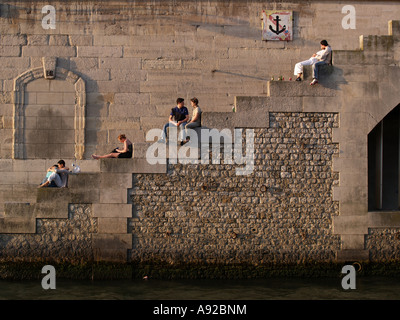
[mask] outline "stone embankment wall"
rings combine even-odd
[[[1,256],[4,261],[40,262],[47,261],[58,262],[79,263],[93,261],[92,233],[93,234],[98,232],[97,218],[93,218],[91,210],[91,205],[70,205],[68,215],[68,219],[37,219],[37,229],[35,234],[8,235],[2,234],[0,238]]]
[[[56,29],[42,29],[42,9],[48,2],[4,1],[0,7],[0,261],[21,260],[152,262],[252,263],[332,262],[336,260],[361,260],[382,261],[399,260],[397,253],[400,223],[395,212],[368,212],[368,174],[367,135],[400,101],[398,94],[400,29],[398,4],[390,1],[355,2],[357,29],[344,29],[342,8],[349,2],[321,1],[280,1],[267,4],[263,1],[134,1],[91,1],[53,2],[57,12]],[[196,95],[204,112],[204,125],[213,128],[252,128],[255,133],[255,168],[250,176],[235,176],[236,164],[189,165],[175,164],[151,166],[144,157],[146,133],[153,128],[161,129],[178,96],[187,100]],[[291,81],[268,81],[273,76],[291,77],[295,63],[308,57],[317,50],[321,39],[327,39],[334,49],[334,66],[325,74],[318,87]],[[261,13],[263,9],[293,9],[294,40],[290,42],[261,42]],[[47,168],[62,155],[69,166],[76,156],[83,173],[70,177],[69,189],[62,190],[36,190]],[[89,157],[93,153],[105,153],[115,148],[118,133],[125,133],[135,144],[135,158],[96,162]],[[39,140],[44,144],[51,144],[53,136],[68,145],[41,157]],[[55,118],[61,125],[47,126]],[[55,81],[45,78],[54,71]],[[64,125],[59,116],[68,117]]]
[[[117,1],[52,1],[56,14],[55,29],[43,29],[42,20],[46,15],[41,11],[48,1],[2,1],[0,20],[0,71],[0,158],[11,158],[13,146],[13,101],[14,79],[27,71],[42,67],[42,57],[57,57],[57,67],[67,70],[84,80],[86,87],[85,144],[84,158],[88,159],[92,153],[102,153],[110,151],[110,146],[117,143],[116,137],[123,131],[134,142],[144,142],[146,132],[152,128],[161,128],[175,103],[177,97],[185,98],[189,107],[189,99],[194,96],[199,98],[201,106],[205,112],[219,112],[230,111],[234,103],[235,96],[254,96],[267,94],[267,81],[273,76],[291,77],[295,63],[311,56],[319,47],[319,41],[326,38],[335,50],[355,50],[359,48],[359,34],[387,35],[387,21],[395,19],[400,15],[399,6],[391,2],[352,2],[356,10],[356,29],[343,29],[342,20],[345,16],[341,10],[348,2],[314,1],[268,2],[256,0],[248,1],[137,1],[133,2]],[[293,42],[261,41],[261,12],[265,9],[293,10]],[[31,93],[41,99],[32,102],[44,104],[42,110],[37,109],[37,114],[48,111],[47,104],[64,105],[56,101],[54,94],[59,97],[61,93],[57,90],[44,93],[32,84]],[[27,130],[38,130],[37,136],[42,135],[43,143],[52,143],[50,128],[54,131],[52,136],[59,136],[57,128],[51,127],[42,132],[42,123],[29,120]],[[70,133],[69,142],[74,141],[74,136]],[[33,151],[34,159],[39,157]],[[75,156],[70,152],[71,159]]]

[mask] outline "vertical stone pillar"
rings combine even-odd
[[[84,152],[85,146],[85,126],[86,98],[86,94],[85,83],[81,77],[75,83],[76,94],[75,115],[75,159],[83,159]]]

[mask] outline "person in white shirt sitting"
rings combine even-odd
[[[294,75],[297,75],[296,81],[301,81],[301,76],[303,72],[303,66],[308,65],[312,65],[313,69],[313,79],[310,85],[314,85],[318,83],[318,69],[320,65],[327,64],[332,64],[332,50],[330,46],[326,40],[322,40],[320,43],[321,47],[321,50],[314,54],[307,60],[300,62],[295,65],[294,71]]]

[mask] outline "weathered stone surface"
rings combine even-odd
[[[101,172],[126,173],[166,173],[166,165],[158,164],[153,165],[148,163],[146,159],[138,159],[133,158],[133,159],[100,159]]]
[[[366,136],[375,125],[398,104],[399,54],[399,21],[387,21],[400,12],[399,6],[389,3],[364,2],[357,6],[357,29],[339,33],[334,26],[344,17],[336,2],[311,2],[305,5],[299,1],[276,3],[276,9],[289,9],[295,12],[294,42],[260,41],[260,4],[200,0],[194,4],[186,1],[137,3],[122,8],[117,1],[90,3],[83,6],[65,2],[56,5],[62,14],[55,32],[46,31],[18,1],[8,2],[0,29],[0,103],[0,210],[7,214],[25,215],[24,220],[1,220],[4,230],[34,232],[33,226],[37,223],[41,232],[49,226],[47,235],[26,235],[29,245],[21,245],[24,236],[0,235],[8,255],[22,258],[32,244],[32,256],[96,257],[126,261],[126,249],[104,245],[101,252],[90,251],[92,220],[81,217],[74,225],[83,228],[84,239],[50,240],[49,235],[56,237],[57,229],[70,223],[61,209],[68,203],[82,203],[82,214],[89,214],[91,204],[128,206],[116,214],[129,216],[130,202],[134,205],[134,217],[130,221],[138,251],[132,250],[133,260],[161,258],[168,261],[183,256],[192,261],[294,261],[312,259],[331,261],[338,250],[338,258],[365,257],[367,250],[362,250],[362,238],[370,227],[376,229],[368,232],[366,246],[375,260],[390,257],[389,248],[396,238],[397,219],[389,214],[371,218],[367,210],[367,153]],[[150,129],[163,127],[178,95],[188,100],[194,96],[199,97],[205,125],[210,128],[255,128],[255,169],[250,177],[236,178],[236,166],[225,163],[207,166],[151,165],[145,159],[145,134]],[[35,190],[47,168],[64,156],[90,159],[91,153],[108,152],[122,130],[135,142],[144,143],[134,159],[81,162],[82,175],[72,176],[69,190]],[[319,46],[315,30],[324,35],[334,47],[333,66],[321,68],[321,82],[315,87],[287,80],[292,77],[294,64],[310,56]],[[56,80],[39,79],[43,74],[42,57],[57,57]],[[121,232],[125,226],[120,218],[107,228],[106,219],[100,223],[100,232]],[[61,243],[71,244],[74,252],[78,244],[86,248],[78,254],[55,249]],[[26,201],[38,219],[26,220],[27,213],[21,208]],[[9,159],[39,158],[23,164]],[[132,185],[132,173],[144,181]],[[284,76],[286,81],[268,81],[273,77]],[[308,80],[311,70],[307,66],[303,76]],[[136,201],[127,198],[127,189],[131,192]],[[103,220],[111,212],[103,208]],[[37,145],[26,146],[27,139]],[[40,252],[45,242],[49,246]]]
[[[332,97],[338,94],[337,90],[322,86],[322,83],[314,86],[310,86],[308,82],[284,81],[268,81],[268,96],[275,97],[301,97],[305,96],[320,97]]]
[[[125,218],[132,217],[132,205],[130,204],[118,203],[115,204],[111,203],[102,204],[100,203],[96,203],[92,205],[93,209],[93,215],[94,217],[109,218],[119,218],[123,217]]]
[[[69,262],[78,263],[83,260],[89,262],[93,260],[92,239],[92,234],[97,232],[97,220],[92,218],[91,213],[90,206],[86,205],[70,205],[68,212],[68,219],[37,219],[26,221],[10,221],[5,223],[0,218],[0,224],[2,230],[4,225],[13,227],[10,231],[11,235],[6,232],[0,233],[0,255],[2,261],[40,261]]]
[[[342,250],[338,252],[337,257],[337,261],[340,262],[356,261],[361,262],[365,262],[369,260],[369,251],[367,250],[349,249],[345,249],[347,250]]]

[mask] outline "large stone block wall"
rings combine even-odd
[[[12,100],[13,80],[27,70],[42,66],[42,57],[58,57],[58,67],[74,72],[86,82],[87,107],[85,133],[85,157],[89,158],[92,153],[103,153],[109,151],[119,133],[124,132],[133,142],[143,142],[147,131],[152,128],[161,128],[178,96],[184,97],[187,101],[195,95],[199,98],[201,107],[207,112],[231,110],[236,95],[267,95],[266,81],[272,76],[283,75],[286,79],[291,76],[294,64],[308,57],[317,49],[322,38],[327,38],[335,50],[345,49],[350,50],[359,49],[359,34],[387,35],[387,21],[398,18],[400,7],[393,3],[355,2],[357,22],[356,29],[344,30],[342,26],[342,7],[348,2],[306,1],[278,2],[266,3],[262,1],[138,1],[134,2],[116,1],[91,1],[51,2],[56,10],[56,29],[43,30],[41,22],[44,16],[41,11],[46,1],[4,1],[1,6],[0,25],[0,75],[0,158],[12,158]],[[289,9],[294,11],[294,42],[261,42],[261,13],[262,9]]]

